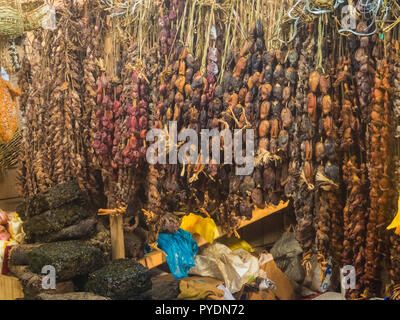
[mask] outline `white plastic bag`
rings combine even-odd
[[[195,262],[196,266],[190,269],[189,273],[193,275],[206,276],[215,278],[224,281],[226,287],[233,293],[240,291],[243,285],[258,276],[259,270],[259,266],[257,258],[253,256],[247,251],[242,249],[238,249],[234,251],[230,250],[227,246],[218,243],[205,247],[200,254],[196,256]]]
[[[318,262],[317,258],[314,254],[311,259],[312,268],[310,274],[306,276],[303,285],[312,290],[316,292],[326,292],[330,289],[331,285],[331,279],[332,265],[331,258],[328,258],[328,267],[323,277],[321,275],[321,269]]]
[[[57,26],[56,15],[56,11],[54,7],[52,6],[48,6],[48,5],[44,8],[44,12],[46,12],[42,20],[42,28],[46,30],[55,30]]]

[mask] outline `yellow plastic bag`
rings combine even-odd
[[[219,237],[219,233],[215,223],[213,219],[209,218],[204,218],[200,216],[191,213],[187,216],[183,217],[181,225],[181,229],[189,232],[193,234],[197,234],[204,238],[208,243],[213,243],[215,239]]]
[[[4,143],[8,143],[13,137],[17,129],[18,123],[17,117],[18,107],[17,103],[16,98],[21,95],[20,89],[14,89],[11,84],[7,81],[0,77],[0,134],[0,142]]]
[[[255,251],[254,250],[249,243],[244,240],[239,239],[235,237],[230,237],[232,238],[227,238],[222,241],[219,242],[221,242],[227,246],[233,251],[237,249],[243,249],[251,253]]]
[[[399,195],[398,203],[398,207],[399,209],[397,214],[393,221],[387,228],[387,230],[393,229],[396,228],[395,230],[395,234],[400,235],[400,197]]]
[[[13,239],[20,244],[24,243],[24,240],[26,235],[23,229],[23,223],[21,219],[16,212],[11,215],[13,216],[9,222],[8,221],[9,231],[12,238]]]

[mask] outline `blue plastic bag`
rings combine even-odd
[[[187,277],[190,269],[195,266],[194,259],[198,251],[198,246],[195,240],[193,239],[192,234],[180,228],[176,233],[170,234],[160,233],[158,237],[158,247],[166,253],[167,257],[166,259],[172,274],[175,279],[181,279]]]

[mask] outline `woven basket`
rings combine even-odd
[[[311,0],[312,7],[322,9],[328,10],[332,10],[333,8],[333,1],[329,0]]]
[[[24,30],[26,31],[30,31],[35,30],[41,27],[42,27],[43,20],[48,14],[50,8],[47,4],[43,4],[29,11],[24,11]]]
[[[42,0],[21,0],[21,7],[23,12],[29,12],[34,10],[44,5],[46,1]]]
[[[24,32],[23,16],[20,2],[16,0],[0,0],[0,37],[16,37],[20,35]]]

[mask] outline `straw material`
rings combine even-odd
[[[23,12],[29,12],[35,10],[40,7],[46,4],[44,0],[21,0],[21,7]]]
[[[0,37],[10,37],[8,36],[16,37],[20,35],[24,32],[23,17],[22,13],[21,4],[16,0],[0,0]]]
[[[30,2],[18,0],[0,0],[0,42],[3,37],[12,38],[18,37],[26,31],[30,31],[35,30],[41,27],[43,19],[47,16],[50,7],[45,4],[43,0],[30,1]]]

